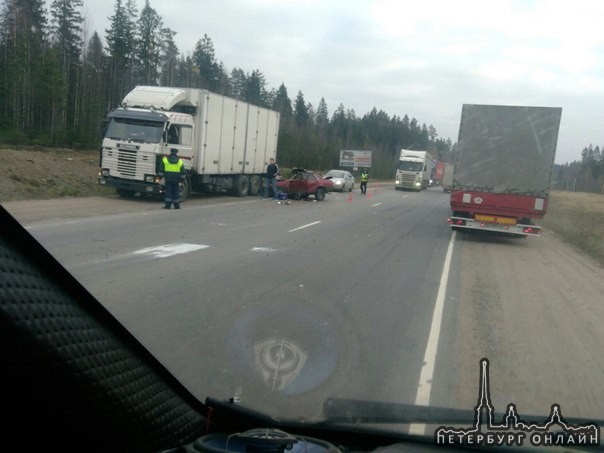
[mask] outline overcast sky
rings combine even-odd
[[[316,107],[321,97],[325,98],[331,116],[340,103],[362,116],[374,107],[392,115],[415,117],[420,124],[434,125],[441,137],[457,141],[462,104],[495,104],[563,107],[556,162],[561,163],[581,159],[581,149],[590,144],[603,147],[604,141],[604,1],[503,0],[415,0],[411,1],[327,0],[150,0],[150,4],[163,19],[164,25],[177,32],[175,39],[181,53],[190,54],[196,42],[206,34],[213,40],[217,60],[222,61],[228,73],[236,66],[248,72],[258,69],[265,75],[268,90],[284,83],[292,101],[301,90],[305,99]],[[83,14],[90,30],[97,31],[103,40],[116,0],[84,0]],[[146,1],[137,0],[139,14]]]

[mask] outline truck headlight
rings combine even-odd
[[[110,174],[110,170],[108,169],[103,169],[105,168],[99,170],[99,176],[108,177]]]
[[[156,183],[156,176],[154,175],[145,175],[145,182],[148,183]]]

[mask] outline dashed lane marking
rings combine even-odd
[[[310,223],[290,230],[287,232],[292,232],[300,230],[317,224],[321,223],[321,221],[317,221]]]

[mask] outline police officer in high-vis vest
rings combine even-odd
[[[365,169],[367,168],[363,169],[360,176],[361,180],[361,184],[360,188],[361,190],[361,194],[365,195],[366,194],[368,179],[369,177],[367,169]]]
[[[173,203],[175,209],[180,209],[179,186],[180,181],[185,179],[186,174],[183,162],[177,155],[178,151],[177,149],[171,148],[169,157],[164,156],[162,160],[159,175],[163,177],[165,181],[165,204],[164,209],[170,209]]]

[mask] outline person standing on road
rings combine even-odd
[[[266,170],[266,184],[264,188],[264,198],[268,198],[268,191],[269,185],[272,189],[273,193],[273,199],[277,200],[277,176],[279,173],[279,168],[276,163],[274,158],[270,158],[270,160]]]
[[[368,179],[368,173],[367,169],[364,168],[361,173],[360,178],[361,178],[361,182],[360,186],[361,194],[365,195],[366,194]]]
[[[170,209],[173,203],[175,209],[180,209],[180,190],[179,185],[181,181],[185,179],[186,174],[183,162],[177,155],[178,149],[172,148],[168,157],[164,156],[162,160],[159,175],[165,179],[165,204],[164,209]]]

